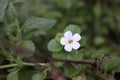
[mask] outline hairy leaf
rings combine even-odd
[[[41,72],[43,73],[38,73],[33,75],[32,80],[44,80],[46,78],[47,74],[46,72]]]
[[[17,70],[15,71],[14,71],[8,74],[7,79],[8,80],[18,80],[18,70]]]
[[[0,0],[0,22],[4,16],[5,11],[7,7],[9,0]]]
[[[18,15],[17,11],[13,3],[11,2],[10,1],[8,8],[8,13],[10,17],[10,18],[15,19]]]
[[[56,37],[55,38],[59,43],[60,41],[60,40],[63,36],[63,34],[61,33],[57,33]]]
[[[47,31],[53,27],[55,25],[56,21],[57,20],[51,19],[40,18],[36,17],[37,18],[31,18],[26,20],[26,21],[22,27],[22,29],[24,33],[28,33],[29,36],[30,34],[33,35],[45,34],[46,32]]]
[[[56,52],[58,52],[62,50],[62,45],[59,45],[61,44],[54,39],[53,39],[48,43],[48,47],[47,45],[49,51]]]
[[[74,25],[70,24],[72,25],[67,26],[65,30],[64,31],[64,32],[69,31],[71,31],[74,35],[76,33],[80,33],[81,31],[79,27],[80,26]]]
[[[32,56],[35,50],[35,46],[33,42],[30,40],[25,40],[27,41],[23,41],[22,46],[24,48],[25,48],[24,54],[21,56],[28,57]]]

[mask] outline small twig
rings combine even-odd
[[[65,59],[61,59],[53,58],[54,61],[62,62],[66,62],[75,63],[87,64],[92,65],[94,64],[94,62],[85,60],[75,60]]]
[[[8,68],[13,67],[20,66],[17,64],[7,64],[9,65],[4,65],[0,66],[0,69]],[[23,62],[22,65],[25,66],[37,66],[33,63],[29,63]],[[48,64],[46,63],[37,63],[38,65],[43,66],[48,66]]]

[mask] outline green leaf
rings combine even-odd
[[[52,11],[48,13],[44,16],[46,17],[53,18],[61,18],[62,16],[62,14],[58,11]]]
[[[64,62],[54,62],[55,66],[58,67],[62,67],[64,64]]]
[[[34,74],[32,78],[32,80],[40,80],[41,76],[38,72],[37,74]]]
[[[44,70],[43,72],[34,74],[32,77],[32,80],[45,80],[45,79],[47,75],[47,71],[46,73],[47,70],[48,69]]]
[[[48,43],[48,47],[47,45],[49,51],[56,52],[57,52],[61,51],[63,47],[62,46],[60,43],[61,42],[59,42],[54,39],[53,39]]]
[[[94,44],[96,45],[100,45],[104,43],[105,43],[105,41],[103,37],[99,36],[97,36],[94,40]]]
[[[67,64],[66,68],[65,66],[64,68],[64,72],[65,76],[72,78],[79,74],[80,71],[76,69],[75,68],[72,64]]]
[[[100,17],[101,13],[101,6],[98,2],[93,8],[94,13],[96,17]]]
[[[22,27],[23,32],[28,34],[27,35],[27,36],[31,34],[32,35],[38,36],[40,34],[45,34],[45,32],[52,28],[55,24],[56,22],[56,20],[52,19],[39,18],[35,17],[37,18],[31,18],[26,20],[26,21]]]
[[[83,53],[69,53],[71,54],[67,55],[67,59],[77,60],[81,60],[83,57]]]
[[[56,52],[58,53],[53,53],[53,56],[54,58],[65,59],[67,58],[67,55],[70,55],[66,52]]]
[[[113,57],[109,58],[106,57],[104,61],[103,60],[102,68],[103,68],[105,73],[109,70],[113,70],[117,72],[120,72],[119,70],[120,70],[119,64],[120,66],[120,60],[119,59],[120,57],[114,54],[110,55]]]
[[[18,80],[18,71],[20,70],[15,70],[17,71],[14,71],[8,74],[7,79],[8,80]]]
[[[24,54],[21,56],[28,57],[32,56],[35,50],[35,46],[33,42],[30,40],[25,40],[27,41],[23,41],[22,46],[25,50],[24,49]]]
[[[59,40],[63,37],[63,33],[57,33],[56,37],[54,38],[59,42],[61,41]]]
[[[13,3],[24,3],[26,1],[24,0],[12,0]]]
[[[95,80],[92,75],[88,74],[90,75],[87,75],[87,78],[86,76],[87,80]]]
[[[79,40],[80,44],[81,47],[85,46],[85,45],[87,41],[86,37],[82,37],[80,41]]]
[[[0,0],[0,22],[4,16],[5,11],[7,7],[9,0]]]
[[[19,73],[19,80],[32,80],[32,75],[34,75],[36,73],[35,70],[29,69],[23,68],[25,69],[20,70]],[[28,67],[27,66],[27,68],[28,68]]]
[[[71,25],[67,26],[65,30],[64,31],[64,32],[69,31],[71,31],[74,35],[76,33],[80,33],[81,31],[79,27],[80,26],[69,24]]]
[[[16,9],[13,3],[11,2],[10,1],[8,8],[8,13],[11,19],[13,19],[17,18],[18,14]]]
[[[44,80],[46,78],[47,74],[45,73],[39,74],[41,73],[36,73],[38,74],[33,75],[32,80]]]
[[[74,3],[73,0],[55,0],[55,1],[57,4],[58,5],[63,8],[64,8],[68,9],[72,7],[73,3]]]

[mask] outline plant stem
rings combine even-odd
[[[69,60],[65,59],[67,60],[61,59],[55,59],[54,57],[54,61],[63,62],[68,62],[77,63],[86,64],[90,64],[90,65],[94,63],[95,62],[92,62],[84,60]],[[38,65],[43,66],[48,66],[48,64],[43,63],[39,63],[33,64],[35,63],[29,63],[23,62],[22,65],[25,66],[34,66]],[[6,65],[0,66],[0,69],[13,67],[20,66],[17,64],[10,64]]]
[[[33,64],[35,63],[29,63],[23,62],[22,65],[25,66],[34,66],[38,65],[43,66],[48,66],[48,64],[42,63]],[[0,66],[0,69],[8,68],[13,67],[20,66],[17,64],[7,64],[9,65],[4,65]]]
[[[17,18],[16,20],[17,32],[16,38],[19,40],[17,41],[22,40],[21,29],[19,25],[19,22]]]
[[[84,60],[77,60],[65,59],[61,59],[53,58],[53,61],[63,62],[67,62],[76,63],[86,64],[93,65],[94,63],[95,62]]]

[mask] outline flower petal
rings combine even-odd
[[[80,48],[80,44],[77,42],[73,42],[72,47],[72,48],[76,50]]]
[[[72,46],[68,44],[66,45],[65,45],[64,49],[66,50],[64,51],[71,52],[72,50]]]
[[[63,45],[67,44],[67,41],[63,36],[60,41],[61,44]]]
[[[79,41],[81,38],[81,36],[77,33],[73,35],[73,40],[75,41]]]
[[[71,38],[72,36],[72,32],[71,31],[67,31],[64,33],[64,37],[67,38]]]

